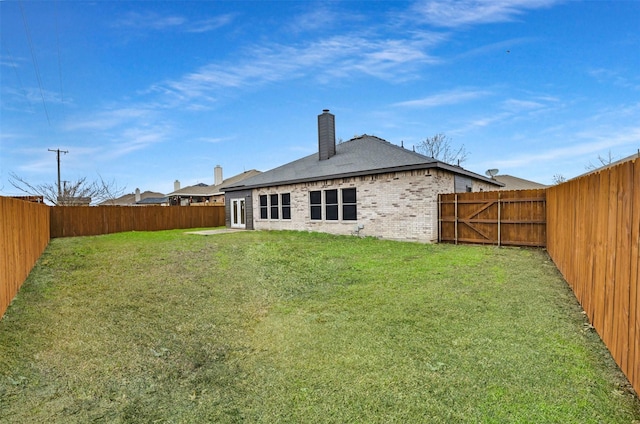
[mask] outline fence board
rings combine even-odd
[[[42,204],[4,197],[0,197],[0,318],[4,314],[8,306],[18,291],[49,242],[49,215],[48,206]]]
[[[533,190],[499,191],[443,194],[439,196],[439,242],[445,242],[529,246],[546,246],[546,220],[545,189]]]
[[[627,377],[636,391],[640,393],[640,296],[639,283],[640,203],[640,159],[634,159],[547,189],[547,212],[548,252],[579,300],[594,327],[611,353],[613,358]]]
[[[133,207],[127,206],[101,206],[97,207],[75,206],[57,206],[51,208],[51,238],[96,235],[128,231],[152,231],[174,229],[225,226],[224,205],[207,207],[173,206],[172,207],[156,206]]]
[[[630,310],[629,312],[631,324],[629,327],[629,344],[630,348],[628,362],[629,362],[627,375],[630,381],[635,382],[640,382],[640,278],[639,260],[633,261],[633,258],[640,258],[640,182],[640,160],[636,160],[632,174],[633,180],[632,200],[631,198],[632,209],[630,259],[632,258],[630,266]],[[640,383],[636,383],[634,386],[639,393]]]

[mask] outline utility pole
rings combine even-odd
[[[65,154],[69,153],[68,151],[64,151],[59,149],[48,149],[48,151],[57,153],[57,172],[58,180],[57,178],[58,196],[58,200],[59,202],[62,196],[61,183],[60,161],[60,154],[61,152]]]

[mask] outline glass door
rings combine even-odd
[[[231,210],[231,228],[245,228],[245,199],[232,199]]]

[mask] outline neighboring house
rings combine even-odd
[[[168,198],[164,194],[156,192],[146,191],[141,193],[140,189],[136,188],[135,192],[127,194],[115,199],[111,199],[100,203],[99,206],[109,205],[124,206],[149,205],[160,205],[164,206],[168,205]]]
[[[258,175],[260,171],[254,170],[250,170],[234,176],[227,179],[223,179],[222,169],[218,164],[214,169],[214,184],[210,185],[202,183],[180,189],[179,182],[176,180],[174,184],[174,191],[168,195],[170,200],[170,205],[180,205],[184,206],[189,205],[220,204],[224,204],[225,201],[223,189],[229,185],[234,185],[245,179]]]
[[[356,234],[390,239],[435,242],[438,236],[438,193],[445,193],[488,190],[503,184],[457,166],[453,166],[393,144],[374,136],[363,135],[336,145],[334,116],[326,109],[318,118],[318,152],[225,188],[226,222],[227,227],[263,230],[290,230],[317,231],[338,234]]]
[[[509,175],[495,175],[493,178],[494,180],[503,184],[503,187],[494,188],[489,190],[514,190],[537,189],[543,189],[549,186],[532,181],[516,177]]]
[[[38,195],[25,195],[23,196],[9,196],[12,198],[35,203],[44,203],[44,196]]]
[[[89,206],[91,203],[91,197],[81,196],[59,196],[57,199],[57,205],[62,206]]]

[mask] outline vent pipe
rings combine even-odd
[[[328,159],[336,154],[335,124],[335,116],[328,111],[326,108],[318,117],[318,136],[319,156],[319,160],[324,160]]]

